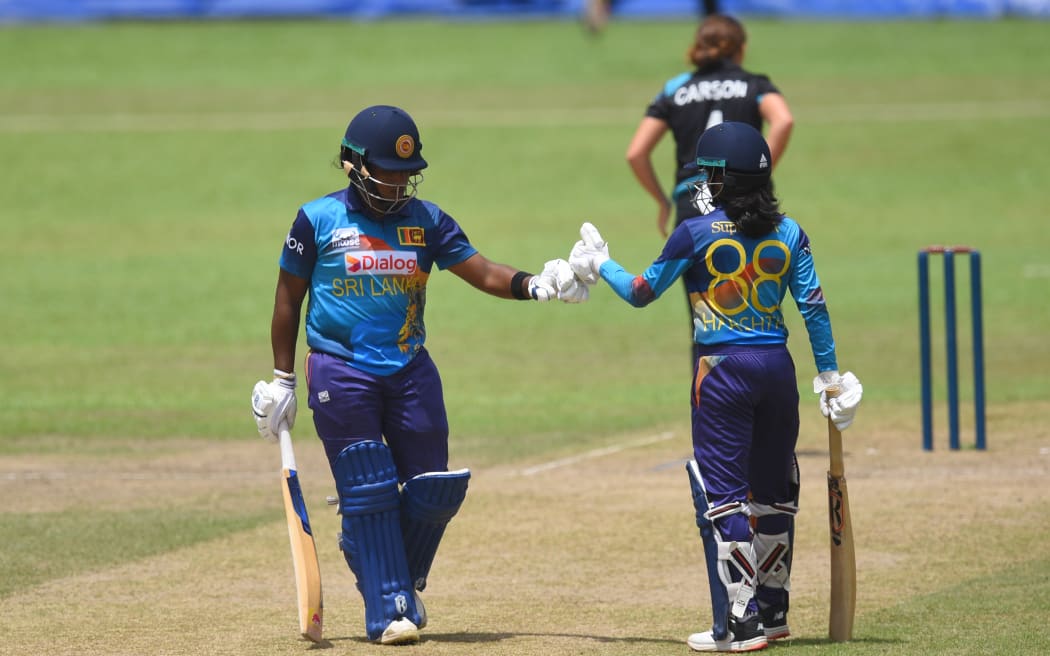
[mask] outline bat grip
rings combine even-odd
[[[835,478],[842,478],[844,475],[844,459],[841,433],[829,416],[827,420],[828,425],[829,445],[830,462],[829,467],[829,474]],[[841,391],[839,385],[830,386],[824,390],[826,399],[831,399],[837,397]]]
[[[292,442],[291,435],[286,423],[282,423],[279,430],[279,442],[281,451],[282,465],[283,469],[293,470],[297,469]]]

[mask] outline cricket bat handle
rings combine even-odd
[[[282,469],[297,470],[292,440],[289,428],[286,423],[282,423],[279,429],[279,442],[281,453],[282,465]]]
[[[827,481],[828,489],[830,544],[830,596],[829,636],[832,642],[840,642],[852,639],[856,600],[856,563],[847,487],[844,471],[844,459],[841,433],[829,417],[828,424],[830,462]],[[830,388],[825,391],[828,398],[833,398],[839,394],[839,388]]]

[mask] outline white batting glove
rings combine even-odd
[[[551,300],[558,297],[559,286],[558,271],[557,272],[559,260],[551,260],[546,262],[542,271],[530,279],[528,286],[528,292],[531,298],[537,301],[544,302]]]
[[[289,430],[294,427],[297,405],[295,392],[296,386],[296,378],[294,374],[275,369],[273,382],[268,383],[261,380],[256,383],[252,395],[252,409],[260,437],[272,443],[278,442],[280,429],[283,423]]]
[[[600,266],[610,258],[608,246],[595,226],[588,222],[584,222],[580,229],[581,238],[573,247],[570,253],[569,263],[575,275],[587,284],[592,285],[597,283],[600,278]]]
[[[855,375],[851,371],[841,375],[837,371],[829,371],[820,373],[814,380],[814,393],[820,393],[820,408],[823,415],[831,419],[837,428],[842,431],[849,427],[853,421],[858,407],[862,399],[863,387]],[[828,399],[827,388],[837,387],[839,392],[837,396]]]
[[[576,277],[569,263],[563,259],[557,259],[549,262],[545,266],[545,271],[549,265],[553,269],[558,298],[566,303],[579,303],[586,302],[589,298],[589,293],[586,284]]]
[[[535,300],[546,301],[557,298],[567,303],[580,303],[588,300],[589,294],[584,284],[576,278],[568,262],[562,259],[557,259],[546,262],[542,271],[531,279],[529,285],[529,293]]]

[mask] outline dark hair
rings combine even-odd
[[[757,189],[733,194],[731,189],[725,189],[718,195],[718,201],[727,215],[746,238],[757,238],[766,235],[776,229],[784,216],[779,207],[779,202],[774,193],[771,181]]]
[[[747,39],[745,30],[742,24],[732,17],[721,14],[713,14],[704,19],[698,28],[695,37],[694,42],[686,52],[687,60],[700,70],[721,60],[732,58],[740,52]]]

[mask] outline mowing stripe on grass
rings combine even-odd
[[[0,481],[31,481],[36,480],[57,481],[78,479],[83,480],[151,481],[164,480],[187,481],[206,480],[274,480],[276,475],[272,472],[252,472],[248,471],[236,472],[231,471],[197,472],[102,472],[97,471],[79,472],[55,471],[17,471],[13,472],[0,472]]]
[[[121,132],[128,133],[275,131],[282,130],[327,129],[346,121],[346,112],[277,111],[273,112],[203,112],[158,114],[142,113],[109,113],[15,114],[0,116],[0,133],[17,133]],[[823,124],[836,123],[958,121],[991,119],[1050,118],[1050,100],[1010,100],[1006,101],[962,101],[958,102],[824,105],[813,108],[796,108],[796,114],[808,123]],[[431,127],[557,127],[619,125],[637,119],[637,107],[548,108],[540,110],[419,110],[419,117]]]

